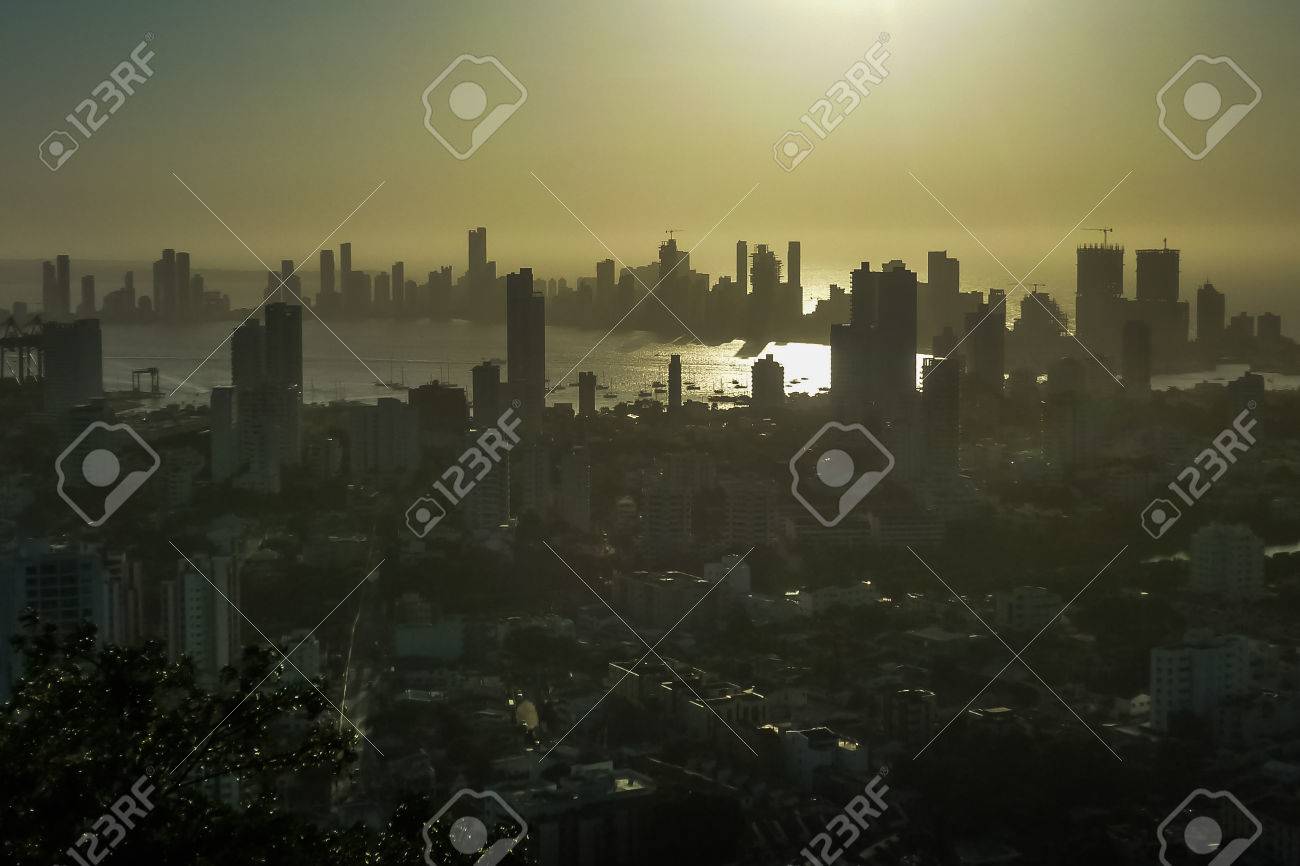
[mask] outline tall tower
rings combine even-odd
[[[1218,358],[1222,348],[1226,318],[1226,297],[1207,281],[1197,292],[1197,306],[1196,310],[1197,332],[1196,339],[1204,358],[1212,362]]]
[[[595,372],[579,372],[579,416],[590,417],[596,415],[595,404],[595,394],[597,379]]]
[[[1170,302],[1177,302],[1179,298],[1179,250],[1166,247],[1160,249],[1138,250],[1136,254],[1136,296],[1138,300],[1152,300]]]
[[[56,302],[57,306],[55,312],[59,316],[68,316],[71,312],[71,292],[70,259],[69,255],[58,255],[56,261],[56,281],[57,285]]]
[[[529,432],[535,432],[539,428],[545,401],[545,296],[534,289],[532,268],[522,268],[517,272],[507,275],[506,284],[507,376],[511,395],[521,403],[520,411]]]
[[[679,354],[674,354],[670,356],[669,371],[669,402],[668,409],[670,413],[679,411],[682,403],[682,374],[681,359]]]
[[[736,282],[740,288],[741,295],[748,293],[748,246],[747,241],[739,240],[736,244]]]
[[[501,383],[499,365],[486,361],[472,368],[473,419],[480,430],[496,423],[502,411],[500,387]]]
[[[320,278],[319,291],[317,297],[317,306],[327,313],[333,309],[333,301],[336,287],[335,259],[333,250],[323,248],[320,252]]]

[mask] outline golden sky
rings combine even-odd
[[[193,251],[195,267],[257,267],[256,261],[171,175],[178,174],[268,262],[304,256],[381,180],[387,183],[331,241],[352,240],[357,267],[379,270],[400,257],[414,274],[441,263],[464,269],[466,227],[488,225],[491,255],[504,270],[531,265],[539,275],[585,275],[608,253],[534,178],[534,173],[628,264],[648,262],[667,227],[692,247],[732,208],[693,255],[698,270],[730,272],[735,241],[803,244],[804,269],[838,268],[901,257],[924,274],[924,251],[942,247],[961,259],[967,289],[1012,284],[1000,266],[918,184],[911,171],[1018,276],[1034,265],[1122,176],[1132,173],[1083,226],[1114,226],[1114,239],[1132,249],[1168,243],[1183,250],[1184,296],[1207,275],[1230,294],[1229,306],[1300,313],[1295,299],[1300,67],[1294,48],[1300,5],[1280,2],[936,2],[673,0],[666,2],[409,2],[53,3],[10,15],[0,46],[8,59],[10,100],[3,150],[1,257],[152,259],[164,245]],[[1191,55],[1231,56],[1262,90],[1262,101],[1202,161],[1189,160],[1157,127],[1156,93]],[[471,158],[457,161],[425,130],[421,93],[446,66],[462,53],[496,56],[528,89],[527,101]],[[34,158],[40,142],[147,33],[153,33],[154,74],[57,173]],[[889,33],[887,76],[792,173],[777,167],[772,147],[883,33]],[[1056,292],[1073,293],[1074,245],[1100,235],[1071,233],[1032,279]]]

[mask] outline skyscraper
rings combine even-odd
[[[748,290],[748,245],[746,241],[739,239],[736,243],[736,273],[735,280],[740,289],[741,294],[747,294]]]
[[[350,242],[340,243],[340,255],[339,259],[340,279],[340,291],[345,294],[348,292],[351,281],[352,265],[352,246]]]
[[[231,362],[232,386],[238,390],[251,388],[261,384],[264,378],[265,365],[263,332],[261,323],[254,318],[240,325],[233,333],[231,340]]]
[[[94,317],[97,307],[96,303],[95,282],[94,276],[88,274],[81,277],[80,302],[77,309],[77,316],[87,318]]]
[[[1006,315],[1005,293],[998,289],[990,289],[988,301],[966,316],[966,329],[970,367],[969,371],[972,384],[986,392],[1000,393],[1003,388],[1005,369]]]
[[[772,353],[754,362],[752,369],[752,408],[757,411],[767,411],[782,408],[785,402],[784,385],[784,367],[775,361]]]
[[[55,296],[56,306],[54,312],[56,316],[65,317],[71,315],[71,292],[70,257],[66,255],[59,255],[56,259],[56,278],[57,292]]]
[[[1216,290],[1212,283],[1206,282],[1197,290],[1197,307],[1196,311],[1197,331],[1196,340],[1200,347],[1203,360],[1212,362],[1218,358],[1222,350],[1226,316],[1226,298],[1224,294]]]
[[[679,354],[671,354],[669,368],[669,403],[668,408],[669,412],[675,412],[681,409],[682,395],[682,376],[681,359]]]
[[[403,260],[392,263],[391,270],[391,308],[393,315],[399,316],[407,309],[407,300],[405,296],[405,266]]]
[[[960,394],[961,359],[956,357],[940,358],[932,357],[924,360],[921,402],[922,426],[924,437],[924,465],[937,475],[951,479],[957,475],[959,466]]]
[[[538,431],[545,403],[546,372],[545,367],[545,297],[534,289],[532,268],[522,268],[517,272],[509,274],[506,280],[507,377],[512,397],[520,401],[520,413],[530,433]]]
[[[499,365],[486,361],[472,368],[473,419],[480,430],[496,423],[502,411],[500,369]]]
[[[328,314],[335,311],[336,284],[335,259],[333,250],[327,249],[321,249],[319,256],[320,281],[316,307],[322,312]]]
[[[595,402],[595,394],[597,379],[595,372],[579,372],[579,416],[590,417],[596,415]]]
[[[1166,247],[1159,249],[1138,250],[1136,254],[1136,296],[1139,301],[1148,300],[1174,302],[1179,301],[1179,250]]]
[[[197,318],[200,305],[193,296],[191,288],[190,256],[188,252],[180,251],[175,253],[171,282],[173,289],[175,304],[175,318],[182,320],[190,320]]]
[[[297,387],[301,391],[303,384],[302,345],[302,307],[295,303],[271,303],[265,307],[265,368],[267,381],[273,384]]]

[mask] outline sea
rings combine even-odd
[[[830,351],[827,345],[803,343],[770,343],[761,348],[738,340],[713,346],[701,345],[687,338],[672,343],[650,332],[624,331],[610,332],[549,325],[546,331],[548,403],[577,403],[577,373],[593,370],[604,387],[598,393],[598,406],[636,398],[641,391],[655,392],[655,383],[667,383],[669,356],[681,354],[685,399],[706,400],[720,390],[724,395],[749,395],[754,357],[770,354],[785,368],[786,392],[813,394],[830,387]],[[464,321],[404,321],[375,319],[324,324],[307,312],[303,321],[304,398],[308,403],[341,400],[371,401],[392,393],[392,389],[437,381],[470,388],[472,367],[488,359],[505,363],[505,326]],[[110,391],[130,390],[133,370],[158,367],[163,404],[206,403],[212,387],[230,384],[230,335],[238,321],[181,325],[143,324],[103,324],[104,388]],[[1227,383],[1247,372],[1247,365],[1222,365],[1212,370],[1153,377],[1153,388],[1189,388],[1201,382]],[[1300,388],[1300,376],[1264,373],[1267,389]]]

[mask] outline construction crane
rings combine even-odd
[[[683,230],[679,228],[672,228],[665,230],[665,235],[666,233],[671,241],[674,233],[682,231]]]
[[[1109,227],[1104,228],[1087,228],[1086,231],[1099,231],[1103,233],[1103,246],[1107,244],[1108,240],[1108,235],[1115,230]]]

